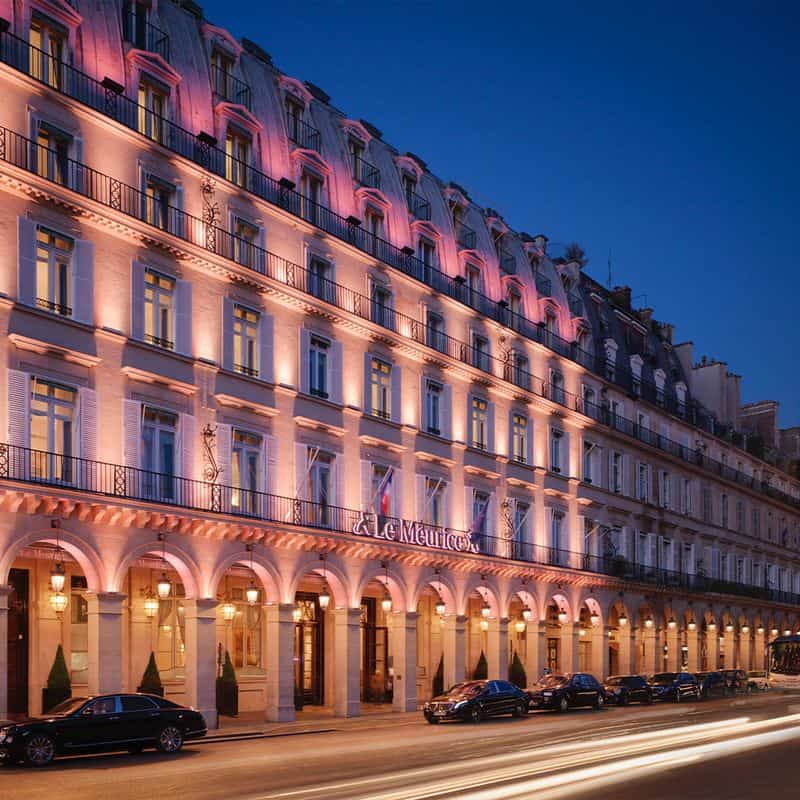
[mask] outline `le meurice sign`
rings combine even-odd
[[[361,536],[461,553],[479,553],[479,546],[472,541],[470,535],[445,528],[431,527],[421,523],[404,520],[381,517],[375,514],[363,512],[353,527],[352,534]]]

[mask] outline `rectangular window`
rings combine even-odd
[[[328,340],[312,335],[310,339],[309,356],[309,392],[313,395],[324,398],[328,398],[328,364],[331,344]]]
[[[73,292],[72,265],[74,241],[70,238],[38,225],[36,237],[36,303],[38,307],[65,316],[72,316],[73,310],[71,306]]]
[[[75,389],[55,383],[35,378],[31,379],[30,436],[31,458],[31,477],[44,480],[71,481],[73,473],[72,462],[75,427],[77,393]]]
[[[650,470],[649,465],[640,462],[637,466],[637,498],[643,502],[649,502],[649,492]]]
[[[35,16],[30,25],[29,50],[30,72],[31,76],[56,89],[62,89],[64,85],[65,71],[65,63],[67,59],[67,32],[55,23]]]
[[[146,472],[142,479],[145,496],[154,500],[172,501],[175,497],[176,453],[176,436],[178,419],[177,414],[149,407],[144,407],[142,417],[141,433],[142,441],[142,467]]]
[[[137,129],[139,133],[155,141],[164,144],[167,139],[166,135],[167,129],[166,120],[169,94],[167,89],[149,81],[141,80],[138,90]]]
[[[760,511],[757,507],[752,510],[752,533],[755,538],[761,538],[761,516]]]
[[[445,352],[446,348],[446,343],[444,319],[441,315],[429,311],[427,314],[426,325],[426,344],[431,347],[441,352]]]
[[[550,400],[565,406],[565,397],[564,378],[562,373],[557,371],[551,371],[551,385]]]
[[[371,506],[370,510],[379,515],[379,519],[394,516],[395,512],[391,487],[392,477],[392,468],[382,464],[372,463],[370,471],[370,486]],[[381,522],[378,527],[383,527]]]
[[[259,267],[263,270],[259,244],[260,232],[258,227],[236,216],[234,220],[233,242],[234,250],[234,260],[238,263],[251,268]]]
[[[489,372],[489,342],[486,337],[473,333],[472,340],[472,365],[477,368],[485,372]]]
[[[234,429],[232,447],[232,472],[231,477],[232,483],[231,504],[234,511],[250,514],[257,514],[259,506],[258,502],[261,471],[261,458],[262,436]]]
[[[556,429],[551,429],[550,436],[550,470],[555,473],[560,473],[562,469],[562,453],[563,431]]]
[[[310,260],[308,274],[308,289],[309,293],[318,298],[330,302],[334,301],[335,288],[332,278],[332,268],[331,263],[321,258],[313,257]]]
[[[377,249],[373,252],[379,253],[377,240],[383,240],[385,237],[384,216],[371,208],[366,208],[364,215],[364,222],[363,229],[372,237],[370,243]]]
[[[434,243],[429,240],[420,237],[418,244],[418,258],[426,268],[436,268],[436,247]]]
[[[425,512],[423,520],[426,524],[439,527],[444,527],[444,501],[446,485],[441,479],[426,477],[424,482],[425,498]]]
[[[525,559],[525,549],[526,543],[530,541],[529,530],[529,520],[531,508],[529,504],[518,500],[515,502],[513,523],[514,529],[513,543],[514,549],[513,557],[520,559]]]
[[[248,183],[248,170],[251,159],[252,142],[250,137],[237,129],[229,127],[227,132],[225,144],[226,162],[226,179],[241,187],[246,187]]]
[[[694,501],[693,503],[693,490],[691,481],[684,477],[681,481],[681,510],[684,515],[691,515],[693,512]]]
[[[258,355],[259,351],[259,339],[258,335],[259,329],[260,313],[236,304],[234,308],[233,319],[234,326],[233,335],[233,344],[234,370],[242,374],[257,377],[259,373]]]
[[[563,545],[563,523],[564,515],[562,512],[553,510],[551,517],[551,563],[558,564],[562,563],[562,556],[565,556]]]
[[[701,491],[702,513],[703,521],[707,523],[712,523],[712,496],[710,487],[703,486]]]
[[[307,498],[314,504],[312,513],[314,521],[318,524],[328,526],[331,520],[331,505],[333,505],[333,472],[334,456],[328,453],[320,452],[315,448],[308,448],[308,460],[314,459],[308,472]],[[316,458],[313,458],[313,453],[316,453]]]
[[[491,550],[488,540],[488,527],[487,520],[490,497],[488,493],[477,489],[473,491],[472,516],[472,523],[471,532],[473,535],[473,542],[477,543],[481,552],[487,552]]]
[[[475,306],[479,302],[483,289],[481,269],[475,265],[468,264],[466,270],[467,301],[471,306]]]
[[[377,358],[372,358],[370,366],[370,385],[372,414],[384,419],[391,419],[391,365]]]
[[[723,528],[728,528],[729,516],[728,512],[729,508],[728,503],[728,497],[724,493],[721,497],[721,524]]]
[[[394,331],[392,303],[392,296],[390,291],[386,288],[373,282],[371,289],[371,310],[372,321],[381,326]]]
[[[323,183],[321,179],[309,173],[304,171],[301,177],[300,191],[301,199],[301,216],[313,224],[318,224],[321,210]]]
[[[525,389],[530,389],[530,380],[529,361],[527,357],[518,351],[514,351],[512,355],[512,381],[515,385]]]
[[[659,491],[661,507],[667,509],[671,508],[672,501],[671,492],[671,477],[669,473],[663,470],[660,474],[660,484]]]
[[[512,456],[513,460],[523,464],[528,462],[529,443],[528,440],[528,418],[523,415],[514,413],[512,417]]]
[[[482,398],[472,397],[470,406],[471,443],[473,447],[482,450],[488,449],[488,402]]]
[[[231,82],[234,63],[231,58],[217,49],[212,52],[211,59],[211,68],[213,91],[221,97],[227,99],[232,100],[234,94],[231,90]]]
[[[64,185],[71,185],[70,164],[70,153],[73,141],[72,136],[44,122],[39,122],[37,133],[36,162],[37,174],[51,181]]]
[[[145,309],[145,341],[156,346],[171,350],[175,348],[174,335],[174,315],[176,280],[172,278],[148,269],[145,273],[145,291],[144,295]]]
[[[611,457],[611,463],[610,488],[613,493],[620,494],[623,492],[623,457],[621,453],[614,451]]]
[[[143,198],[145,221],[149,224],[174,233],[178,228],[178,216],[175,204],[177,195],[175,186],[148,174],[145,181],[145,189]]]
[[[594,471],[594,465],[597,446],[595,443],[588,441],[584,439],[583,444],[583,480],[588,483],[593,483],[595,478]]]
[[[425,429],[428,433],[439,436],[442,432],[442,404],[443,388],[442,384],[432,380],[425,379]]]

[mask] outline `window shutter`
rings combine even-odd
[[[191,283],[187,280],[177,280],[176,285],[175,339],[175,347],[177,352],[184,355],[192,356],[191,302],[192,298],[192,290]]]
[[[474,521],[473,506],[473,499],[474,491],[473,487],[465,487],[464,504],[464,525],[465,529],[470,530],[472,527]]]
[[[87,240],[77,240],[75,244],[74,257],[74,293],[73,312],[75,320],[90,325],[94,323],[94,288],[93,275],[94,253],[94,243]]]
[[[402,411],[401,407],[402,395],[402,372],[401,367],[397,364],[393,364],[391,370],[391,420],[396,423],[400,423],[402,419]]]
[[[92,460],[97,460],[97,396],[94,390],[87,388],[80,388],[79,392],[80,456],[85,459]]]
[[[300,328],[299,340],[298,369],[299,373],[297,383],[298,389],[301,394],[309,394],[309,364],[310,334],[308,330],[304,328]]]
[[[492,492],[489,498],[486,516],[486,526],[485,528],[488,536],[495,537],[496,535],[497,507],[497,498],[495,492]],[[492,547],[493,551],[496,548]]]
[[[657,566],[657,549],[658,543],[656,534],[649,533],[647,536],[647,546],[646,565],[651,568]]]
[[[194,459],[195,449],[195,437],[196,421],[193,415],[185,414],[180,414],[181,473],[181,477],[189,479],[195,479],[195,463]]]
[[[8,405],[8,441],[13,447],[30,448],[30,375],[25,372],[7,369]]]
[[[185,237],[185,221],[183,213],[184,205],[184,189],[183,185],[177,185],[175,189],[175,210],[169,213],[175,215],[175,219],[174,232],[177,237]]]
[[[392,477],[392,514],[399,518],[403,518],[404,513],[402,504],[403,496],[403,490],[402,481],[403,475],[401,469],[395,467]]]
[[[570,432],[564,429],[561,441],[561,474],[565,477],[569,477],[572,475],[570,453]],[[575,471],[579,473],[579,469]]]
[[[443,501],[442,505],[443,509],[442,519],[444,528],[449,528],[451,525],[451,510],[450,485],[446,483],[443,483],[443,490],[442,497]]]
[[[137,261],[133,261],[131,273],[132,277],[131,310],[131,337],[135,340],[142,341],[144,337],[144,287],[145,283],[144,278],[145,270],[144,265]]]
[[[425,510],[425,476],[417,474],[415,475],[416,497],[416,521],[421,522],[424,520]]]
[[[266,448],[266,457],[264,462],[266,466],[265,491],[270,494],[277,495],[277,457],[278,453],[277,446],[277,439],[273,436],[269,435],[264,437],[264,444]]]
[[[372,415],[371,378],[371,363],[372,357],[370,353],[366,352],[364,355],[364,369],[363,373],[364,377],[363,382],[363,409],[365,414]]]
[[[36,306],[36,240],[37,224],[24,217],[18,217],[18,300],[25,305]]]
[[[343,454],[337,454],[334,461],[334,483],[335,495],[333,499],[332,505],[340,507],[346,507],[345,496],[345,459]]]
[[[364,511],[369,511],[369,505],[372,498],[371,475],[371,462],[367,460],[361,460],[360,464],[361,488],[361,509]]]
[[[489,400],[487,411],[487,425],[488,429],[487,434],[487,447],[489,452],[494,454],[495,450],[495,404]]]
[[[125,466],[138,468],[140,464],[141,427],[142,407],[141,402],[125,399],[123,403],[123,454]]]
[[[220,476],[219,480],[222,485],[227,486],[232,486],[232,426],[224,423],[217,423],[216,428],[216,459],[218,468],[220,471]]]
[[[452,387],[448,384],[444,384],[442,395],[442,407],[441,409],[442,423],[441,435],[448,440],[452,440]]]
[[[259,377],[264,381],[270,383],[274,383],[274,321],[272,316],[262,313],[260,317],[259,328],[260,343],[259,366]]]
[[[622,461],[622,495],[627,496],[631,496],[631,483],[632,479],[631,472],[631,458],[628,454],[623,454]],[[635,496],[635,490],[633,496]]]
[[[295,443],[295,479],[294,496],[298,499],[306,499],[306,466],[307,450],[306,445],[299,443]]]
[[[228,297],[222,297],[222,328],[221,332],[222,342],[221,355],[222,353],[222,360],[221,364],[223,369],[232,370],[234,357],[233,354],[233,326],[234,304],[232,299]]]
[[[425,375],[421,373],[420,377],[419,390],[419,397],[420,401],[419,410],[419,425],[418,429],[421,431],[427,431],[428,422],[426,408],[426,385],[427,379]]]
[[[342,392],[343,394],[342,379],[343,375],[342,370],[343,348],[342,342],[338,341],[331,342],[331,357],[329,365],[329,370],[330,386],[329,397],[332,402],[338,405],[342,405]]]

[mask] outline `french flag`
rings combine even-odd
[[[393,469],[389,468],[383,478],[377,489],[375,497],[376,501],[375,506],[380,516],[389,516],[391,508],[391,494],[393,475]]]

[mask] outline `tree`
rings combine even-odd
[[[433,679],[432,687],[433,697],[443,694],[444,690],[443,681],[444,681],[443,670],[443,655],[442,655]]]
[[[67,698],[71,692],[71,683],[70,678],[61,644],[59,644],[56,653],[53,664],[49,673],[47,681],[47,686],[48,690],[66,692]]]
[[[527,678],[525,670],[516,650],[515,649],[512,660],[509,666],[509,678],[510,682],[522,689],[525,689],[527,684]]]
[[[565,249],[565,257],[566,261],[575,261],[582,267],[588,263],[588,259],[583,248],[577,243],[574,242],[567,245]]]
[[[161,694],[163,688],[156,662],[155,657],[153,652],[151,652],[148,663],[142,677],[139,688],[139,691],[152,694]]]
[[[229,652],[226,649],[225,656],[221,675],[219,679],[221,682],[231,684],[236,684],[237,682],[235,671]]]
[[[477,680],[486,679],[488,678],[488,662],[482,649],[475,669],[473,675],[473,679]]]

